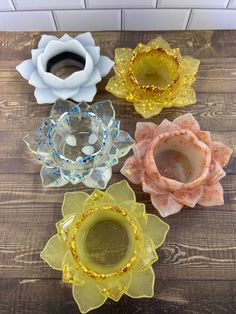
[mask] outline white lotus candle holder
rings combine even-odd
[[[17,71],[21,74],[24,79],[28,80],[29,84],[35,87],[34,95],[39,104],[50,103],[54,103],[59,98],[66,99],[70,98],[77,102],[82,101],[92,101],[97,91],[96,84],[101,81],[102,77],[108,74],[114,64],[112,60],[105,56],[100,56],[100,47],[96,45],[91,33],[87,32],[79,35],[73,38],[66,34],[60,38],[50,35],[42,35],[37,48],[31,50],[32,58],[24,61],[16,67]]]

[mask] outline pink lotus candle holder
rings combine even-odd
[[[151,194],[151,200],[153,205],[158,211],[162,217],[165,217],[179,212],[184,206],[193,207],[198,203],[203,206],[223,205],[224,201],[223,194],[223,189],[219,181],[226,175],[223,167],[227,165],[233,150],[220,142],[212,141],[210,136],[210,132],[200,130],[200,126],[192,114],[189,113],[179,117],[172,122],[164,119],[160,125],[149,122],[139,122],[136,127],[135,138],[137,142],[133,147],[134,155],[127,159],[120,172],[135,184],[142,184],[143,191]]]

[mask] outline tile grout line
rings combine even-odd
[[[53,19],[56,29],[56,31],[59,31],[58,27],[55,16],[54,17],[54,13],[52,9],[51,12]]]
[[[192,14],[193,10],[191,8],[190,12],[186,25],[185,30],[189,30],[188,29],[190,23],[190,21]]]
[[[11,0],[13,6],[15,10],[16,12],[17,10],[14,0]]]

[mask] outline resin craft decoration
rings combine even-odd
[[[211,141],[210,132],[200,130],[200,126],[191,113],[179,117],[172,122],[165,120],[159,125],[150,122],[138,123],[136,127],[135,138],[137,142],[133,147],[134,155],[127,159],[121,171],[129,180],[136,184],[142,184],[143,191],[151,194],[151,200],[153,205],[163,217],[179,212],[183,206],[194,207],[197,203],[203,206],[221,205],[224,203],[223,194],[223,188],[219,182],[226,174],[222,168],[228,164],[232,151],[230,148],[219,142]]]
[[[62,280],[66,283],[72,284],[73,296],[81,312],[85,313],[102,305],[109,298],[117,302],[125,294],[133,298],[152,297],[154,293],[155,276],[152,265],[158,258],[156,250],[164,242],[169,226],[156,216],[146,213],[144,204],[136,202],[135,194],[126,181],[122,181],[112,185],[104,192],[96,190],[90,195],[83,192],[76,192],[66,193],[62,207],[63,219],[56,224],[57,232],[48,242],[41,254],[42,258],[54,269],[62,271]]]
[[[110,79],[106,87],[106,89],[117,97],[125,99],[134,104],[135,110],[145,118],[149,118],[160,113],[163,108],[176,107],[180,107],[196,103],[196,98],[195,93],[191,86],[195,79],[195,75],[198,69],[200,61],[189,56],[181,56],[179,49],[172,49],[166,41],[161,37],[157,37],[156,39],[152,40],[146,45],[140,43],[134,50],[129,48],[119,48],[115,49],[115,67],[114,65],[115,76]]]
[[[105,188],[111,177],[112,171],[112,166],[118,163],[118,159],[129,152],[134,142],[130,135],[120,129],[120,122],[115,119],[115,112],[111,102],[109,100],[96,103],[90,106],[86,103],[82,102],[76,105],[72,102],[58,99],[52,108],[50,117],[44,120],[41,126],[27,135],[24,140],[31,151],[36,154],[36,159],[43,164],[40,174],[42,181],[44,187],[58,187],[63,186],[69,182],[76,184],[81,182],[88,187],[93,188]]]
[[[48,103],[54,103],[57,98],[67,99],[71,98],[75,101],[92,101],[97,91],[96,84],[101,81],[102,77],[108,74],[114,63],[108,57],[100,55],[100,47],[96,46],[92,34],[88,32],[79,35],[73,38],[66,34],[59,38],[49,35],[42,35],[37,48],[31,50],[32,58],[24,61],[16,67],[17,71],[22,75],[24,79],[28,80],[29,84],[34,86],[35,90],[34,94],[36,99],[39,104]]]

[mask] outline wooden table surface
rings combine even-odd
[[[56,232],[55,223],[62,217],[60,211],[63,195],[67,191],[83,190],[90,192],[86,187],[68,185],[62,188],[43,189],[39,175],[40,166],[33,161],[33,157],[22,140],[27,133],[41,124],[42,118],[48,116],[51,105],[37,105],[33,93],[34,89],[16,72],[15,66],[25,59],[30,58],[30,50],[36,47],[41,33],[0,33],[0,314],[18,313],[25,314],[69,314],[78,313],[78,309],[73,299],[70,286],[62,283],[60,272],[50,269],[46,263],[41,260],[39,254],[50,237]],[[172,227],[165,243],[158,251],[159,261],[153,265],[156,275],[155,294],[154,299],[132,299],[124,295],[119,302],[107,301],[103,307],[91,313],[122,314],[140,313],[144,314],[157,313],[199,314],[208,313],[236,313],[236,161],[234,153],[226,170],[228,175],[221,181],[224,188],[225,205],[209,208],[197,206],[193,209],[186,208],[176,215],[164,219]],[[236,151],[236,31],[177,31],[175,32],[94,32],[93,35],[103,54],[113,58],[115,47],[135,47],[138,42],[146,43],[160,33],[174,47],[180,47],[182,54],[188,54],[201,60],[201,64],[194,87],[197,92],[197,104],[181,108],[166,109],[158,116],[150,120],[159,124],[165,117],[171,120],[182,114],[192,112],[200,123],[202,129],[211,131],[213,139],[221,141]],[[98,92],[94,100],[111,99],[121,122],[122,129],[134,134],[136,122],[144,120],[134,110],[132,106],[106,92],[105,88],[109,75],[98,86]],[[140,186],[132,185],[137,195],[137,200],[145,203],[148,212],[156,213],[151,204],[149,195],[142,193]],[[124,162],[124,157],[113,170],[112,183],[124,179],[119,171]]]

